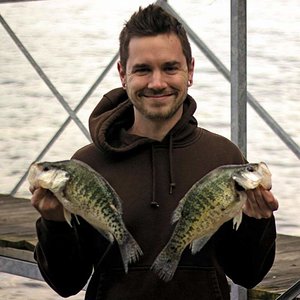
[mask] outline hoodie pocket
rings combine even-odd
[[[128,274],[125,274],[123,270],[119,269],[106,273],[101,274],[98,288],[97,297],[91,298],[86,298],[86,300],[94,299],[109,300],[197,300],[230,300],[228,284],[225,275],[218,276],[215,268],[211,267],[178,267],[172,280],[166,283],[146,267],[139,267],[137,268],[130,268]]]

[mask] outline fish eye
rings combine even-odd
[[[246,170],[250,172],[254,172],[254,170],[253,166],[247,166]]]
[[[43,171],[47,172],[48,171],[51,169],[47,166],[44,166]]]

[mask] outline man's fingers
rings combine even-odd
[[[272,193],[272,192],[266,190],[262,188],[255,188],[257,189],[247,191],[247,200],[245,205],[243,209],[244,213],[251,217],[258,218],[256,219],[265,218],[270,218],[275,210],[277,210],[279,205],[277,200]]]

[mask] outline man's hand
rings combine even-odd
[[[57,221],[65,221],[63,210],[63,206],[62,205],[54,195],[48,190],[41,188],[30,188],[30,190],[32,194],[31,203],[34,208],[40,213],[42,217],[48,220]]]
[[[269,218],[272,216],[273,212],[277,210],[279,206],[277,199],[274,196],[271,191],[266,190],[262,187],[258,187],[257,189],[251,190],[246,191],[247,195],[247,200],[243,209],[243,212],[250,217],[253,217],[258,219],[265,218]]]

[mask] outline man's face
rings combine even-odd
[[[118,63],[119,72],[122,83],[126,85],[126,91],[137,112],[141,114],[148,119],[155,120],[167,120],[176,116],[180,118],[182,111],[182,104],[186,98],[188,86],[191,85],[193,77],[193,61],[189,69],[186,61],[179,38],[174,34],[159,34],[161,35],[146,37],[138,37],[132,38],[129,44],[129,55],[126,66],[126,73]]]

